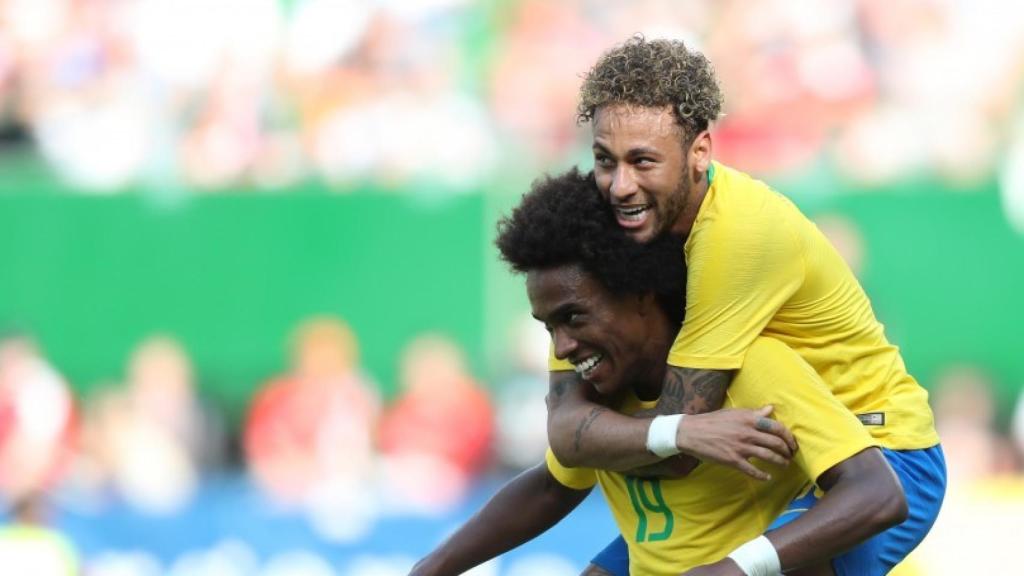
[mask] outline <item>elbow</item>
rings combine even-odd
[[[876,526],[877,533],[902,523],[909,517],[909,510],[904,491],[898,480],[891,478],[893,480],[881,496],[875,496],[876,508],[872,518],[872,524]]]
[[[569,441],[562,441],[554,434],[552,434],[549,427],[549,445],[558,463],[565,467],[569,468],[582,467],[584,464],[577,450],[574,450]]]
[[[893,497],[893,502],[891,506],[892,510],[890,519],[893,525],[897,525],[902,523],[908,519],[909,515],[909,507],[903,490],[901,486],[897,486],[896,494]]]
[[[549,446],[558,462],[563,466],[570,468],[582,466],[579,451],[574,448],[571,438],[571,434],[563,434],[561,430],[565,427],[559,425],[564,423],[561,419],[554,416],[549,416],[547,429],[548,435]]]
[[[584,460],[578,457],[572,455],[572,451],[563,451],[561,456],[558,452],[553,450],[557,460],[563,466],[567,468],[577,468],[585,466]]]

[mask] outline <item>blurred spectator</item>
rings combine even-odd
[[[714,65],[725,96],[725,115],[715,129],[715,154],[718,159],[759,174],[791,173],[805,169],[825,150],[829,134],[857,111],[871,104],[875,96],[874,70],[870,68],[865,51],[859,42],[856,6],[853,2],[832,3],[827,9],[812,2],[779,0],[754,3],[736,0],[721,3],[705,40],[706,54]]]
[[[550,337],[542,325],[530,316],[525,314],[514,326],[512,332],[512,364],[509,376],[501,380],[497,388],[497,427],[496,454],[503,465],[513,470],[522,470],[535,465],[543,459],[547,443],[547,412],[545,399],[548,389],[548,373],[547,360]]]
[[[110,486],[135,506],[151,512],[170,512],[178,509],[190,499],[202,474],[222,462],[226,441],[223,424],[215,414],[202,405],[196,395],[192,365],[184,349],[174,340],[165,336],[154,336],[140,343],[132,354],[127,369],[127,381],[124,387],[101,391],[90,402],[83,439],[83,458],[77,470],[86,477],[78,479],[97,487]]]
[[[11,522],[7,525],[0,528],[0,564],[5,574],[19,574],[38,576],[78,576],[79,570],[77,554],[71,542],[59,532],[48,527],[45,497],[40,492],[30,492],[18,498],[12,507]]]
[[[949,367],[935,382],[934,402],[936,426],[942,441],[946,459],[950,485],[955,486],[997,475],[1013,474],[1015,463],[1011,446],[1006,438],[997,433],[995,419],[996,413],[992,382],[982,370],[970,365]]]
[[[302,503],[321,489],[362,499],[373,468],[372,436],[377,422],[379,403],[375,388],[359,369],[357,339],[349,327],[336,318],[322,317],[306,321],[297,329],[292,348],[289,372],[270,381],[254,398],[245,423],[244,444],[250,470],[259,484],[280,501],[293,504]]]
[[[345,60],[330,73],[331,82],[325,85],[324,104],[311,136],[312,156],[321,172],[334,182],[375,180],[389,186],[405,185],[411,182],[441,182],[450,189],[461,190],[478,183],[490,173],[497,154],[488,114],[479,100],[457,86],[456,82],[460,64],[460,52],[452,26],[437,26],[440,20],[405,20],[382,10],[370,18],[364,35]]]
[[[924,574],[1009,574],[1007,563],[1015,547],[1019,546],[1021,519],[1024,515],[1024,477],[1019,454],[1015,457],[1012,441],[997,431],[995,422],[996,408],[991,380],[984,372],[974,366],[954,366],[939,378],[935,390],[935,414],[949,472],[949,485],[941,514],[928,536],[915,553]],[[1017,435],[1023,420],[1022,401],[1018,406],[1016,421]]]
[[[1011,422],[1011,439],[1015,445],[1019,472],[1024,476],[1024,387],[1022,387],[1021,392],[1018,396],[1018,398]]]
[[[1013,122],[1010,137],[1000,173],[1000,192],[1003,211],[1007,220],[1019,234],[1024,235],[1024,105],[1022,109]]]
[[[32,340],[25,335],[12,335],[0,339],[0,493],[10,499],[18,499],[31,492],[44,489],[56,481],[69,456],[75,425],[75,411],[72,397],[66,383],[58,372],[45,360]]]
[[[863,235],[856,222],[848,217],[838,214],[825,214],[813,218],[817,226],[839,253],[855,275],[859,277],[862,273],[866,257],[866,247]]]
[[[399,499],[399,504],[428,512],[441,511],[460,500],[470,483],[489,461],[494,430],[494,413],[489,396],[469,374],[463,352],[455,343],[442,336],[426,335],[414,340],[402,354],[400,374],[401,394],[395,403],[388,407],[382,419],[380,430],[380,447],[387,460],[388,494]]]
[[[530,174],[587,157],[586,137],[572,122],[579,79],[601,51],[635,33],[683,39],[712,58],[726,94],[726,113],[716,130],[716,156],[762,175],[793,174],[823,164],[860,183],[882,183],[929,171],[967,185],[991,174],[1020,103],[1016,94],[1024,73],[1024,7],[1004,2],[850,0],[823,5],[805,0],[740,1],[671,0],[468,3],[464,0],[409,2],[353,0],[146,0],[117,2],[0,0],[0,136],[22,143],[30,132],[44,157],[64,178],[86,190],[119,190],[136,183],[186,184],[203,189],[236,189],[240,183],[271,187],[297,184],[312,174],[347,187],[368,182],[390,188],[428,180],[445,186],[413,189],[471,190],[507,174]]]
[[[576,99],[582,76],[601,53],[612,42],[624,40],[607,38],[586,16],[588,11],[581,0],[566,2],[548,2],[540,0],[527,0],[508,7],[507,26],[497,40],[497,51],[490,71],[490,107],[498,124],[509,138],[506,145],[514,151],[514,170],[521,170],[523,160],[540,169],[546,169],[573,156],[581,133],[575,126]],[[600,11],[604,7],[592,6]]]

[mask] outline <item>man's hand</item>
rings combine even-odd
[[[786,466],[798,448],[795,438],[786,427],[769,417],[773,407],[767,406],[757,410],[735,409],[725,409],[709,413],[684,416],[677,430],[676,443],[680,450],[703,461],[716,463],[738,469],[756,479],[769,481],[770,475],[753,466],[747,459],[755,458],[781,466]]]
[[[744,572],[730,558],[725,558],[715,563],[694,568],[684,572],[682,576],[745,576]]]

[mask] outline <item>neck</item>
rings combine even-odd
[[[685,238],[691,231],[703,201],[706,196],[709,189],[709,184],[706,171],[698,178],[696,182],[690,181],[690,189],[685,200],[685,205],[679,217],[676,221],[672,228],[672,233]]]
[[[632,388],[638,399],[646,401],[656,400],[660,397],[667,370],[666,359],[670,350],[673,340],[679,328],[677,324],[674,328],[666,320],[664,328],[661,332],[665,337],[649,339],[644,355],[645,359],[641,364],[650,369],[633,383]]]

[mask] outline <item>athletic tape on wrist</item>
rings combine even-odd
[[[662,458],[666,458],[680,453],[676,441],[677,431],[680,423],[683,418],[683,414],[675,414],[677,415],[658,416],[654,418],[649,427],[646,444],[649,451]]]
[[[781,564],[777,552],[772,544],[766,537],[762,535],[744,544],[727,556],[734,561],[747,576],[781,576]]]

